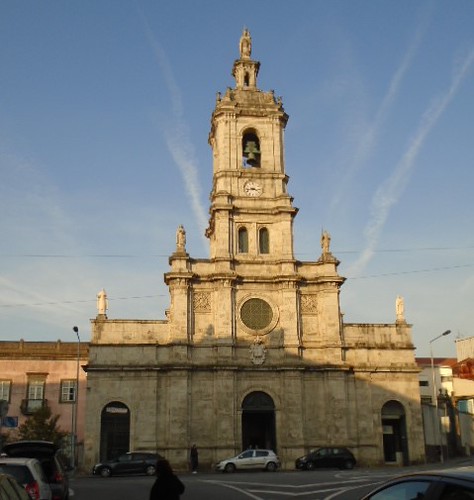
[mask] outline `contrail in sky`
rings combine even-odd
[[[378,134],[394,101],[402,81],[413,60],[425,31],[426,22],[423,27],[417,30],[413,41],[404,56],[401,63],[392,78],[387,92],[386,93],[372,123],[363,131],[362,136],[352,157],[343,178],[339,184],[339,188],[335,194],[331,202],[331,211],[338,205],[346,189],[356,173],[371,154],[375,146]]]
[[[165,129],[165,137],[168,148],[183,177],[188,196],[202,234],[207,225],[207,219],[206,210],[201,203],[201,190],[193,145],[189,138],[188,126],[185,121],[180,90],[175,80],[172,69],[167,58],[165,51],[156,39],[150,28],[148,22],[141,11],[139,12],[145,27],[146,36],[153,50],[164,75],[165,81],[171,96],[172,112],[175,123],[173,129]],[[204,235],[202,240],[206,242]]]
[[[367,244],[358,260],[351,266],[350,274],[355,275],[359,274],[371,259],[380,234],[390,213],[391,208],[397,203],[408,181],[417,156],[427,137],[447,107],[455,96],[461,84],[474,62],[474,48],[469,53],[455,72],[449,88],[445,94],[433,100],[431,104],[422,116],[420,124],[407,149],[391,175],[377,190],[372,200],[371,216],[365,230]]]

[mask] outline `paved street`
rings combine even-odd
[[[381,482],[394,476],[423,469],[448,468],[472,466],[470,459],[442,465],[438,464],[428,466],[397,468],[357,469],[350,471],[328,470],[320,470],[308,472],[293,471],[272,473],[260,472],[251,472],[231,474],[203,473],[192,475],[187,473],[178,475],[186,486],[186,493],[182,496],[182,500],[275,500],[293,498],[308,500],[356,500]],[[73,500],[147,500],[154,478],[140,476],[138,477],[114,477],[105,479],[96,477],[80,477],[71,480],[71,488],[74,492]]]

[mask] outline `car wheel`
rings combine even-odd
[[[310,461],[306,463],[306,470],[313,470],[315,467],[313,462]]]
[[[344,463],[344,468],[347,469],[352,469],[354,468],[354,464],[353,461],[349,460],[346,460]]]
[[[111,475],[111,469],[108,467],[103,467],[100,471],[100,473],[101,477],[105,477],[104,478],[112,476]]]
[[[231,473],[235,472],[236,468],[234,464],[233,463],[229,463],[225,465],[224,471],[230,473]]]
[[[272,462],[269,462],[266,466],[266,470],[270,472],[275,472],[277,470],[277,466],[276,463]]]
[[[156,470],[155,466],[151,465],[150,465],[146,467],[145,471],[146,475],[151,476],[155,475],[156,471]]]

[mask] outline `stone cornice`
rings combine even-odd
[[[0,341],[0,359],[45,359],[49,360],[70,359],[77,359],[78,347],[78,342],[63,342],[59,340],[55,342],[32,342],[20,340],[21,341]],[[87,359],[89,351],[89,344],[85,342],[80,342],[80,359]]]

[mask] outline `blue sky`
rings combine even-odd
[[[78,325],[83,341],[90,338],[89,319],[96,315],[96,294],[104,287],[109,295],[109,318],[162,319],[170,301],[162,274],[168,270],[168,256],[174,251],[176,227],[183,223],[187,232],[187,251],[195,258],[209,257],[205,236],[212,174],[211,152],[207,141],[216,92],[234,84],[231,72],[243,26],[249,28],[253,41],[253,58],[260,61],[259,88],[280,94],[290,118],[285,135],[288,188],[299,211],[295,221],[295,254],[300,261],[318,259],[322,227],[332,235],[331,250],[340,260],[339,273],[348,278],[341,291],[341,306],[347,323],[394,323],[396,295],[404,296],[407,322],[412,323],[417,356],[429,355],[429,340],[450,328],[453,333],[433,344],[435,356],[455,355],[454,339],[473,335],[474,269],[473,198],[474,170],[474,4],[471,0],[437,1],[380,0],[286,1],[150,1],[100,0],[23,2],[3,0],[0,4],[0,335],[3,340],[76,340],[71,326]]]

